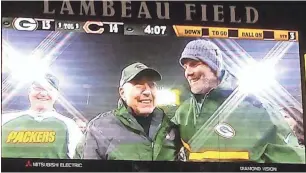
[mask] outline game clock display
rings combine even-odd
[[[166,35],[166,31],[167,27],[166,26],[162,26],[154,25],[156,26],[147,25],[146,27],[145,25],[144,32],[145,34],[154,35]]]

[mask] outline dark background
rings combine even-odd
[[[230,25],[234,27],[270,28],[276,29],[285,28],[300,29],[305,27],[305,2],[275,2],[271,1],[251,2],[243,2],[237,1],[227,2],[213,1],[209,2],[205,1],[170,1],[170,20],[160,20],[153,14],[156,14],[155,3],[148,1],[147,5],[153,19],[137,19],[138,10],[140,6],[140,2],[136,1],[132,1],[132,18],[122,19],[120,15],[121,9],[121,5],[119,1],[114,1],[114,6],[117,13],[112,17],[101,17],[101,13],[97,12],[97,16],[82,16],[63,14],[65,15],[59,14],[62,5],[62,1],[50,1],[50,9],[56,9],[55,14],[53,15],[49,15],[43,14],[43,1],[35,2],[37,1],[11,1],[13,2],[6,1],[2,1],[2,16],[7,17],[17,17],[21,16],[26,17],[41,17],[62,18],[67,20],[72,19],[84,20],[91,19],[101,19],[104,21],[119,21],[137,23],[155,23],[163,24],[161,23],[174,24],[192,24],[212,26],[219,26]],[[229,5],[235,5],[237,10],[236,14],[237,16],[245,14],[244,7],[247,6],[252,6],[259,10],[259,21],[255,24],[234,24],[229,22]],[[224,5],[224,11],[225,23],[218,23],[211,21],[213,18],[213,5]],[[194,21],[185,21],[185,8],[184,3],[195,3],[197,12],[193,17]],[[201,4],[206,4],[207,8],[208,18],[211,20],[207,22],[201,22]],[[80,2],[76,1],[70,1],[72,7],[75,13],[79,13]],[[101,1],[94,1],[97,11],[101,11],[102,3]],[[168,1],[159,1],[163,3]]]

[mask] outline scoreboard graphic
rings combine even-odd
[[[12,28],[18,30],[25,31],[44,30],[49,31],[53,31],[84,32],[90,34],[119,34],[128,35],[151,36],[166,36],[189,37],[223,38],[262,40],[289,41],[298,41],[298,31],[280,30],[257,29],[235,28],[212,27],[200,26],[191,26],[175,25],[171,26],[161,25],[129,24],[125,24],[121,22],[86,21],[82,22],[78,21],[66,21],[50,19],[24,18],[3,18],[2,23],[2,27],[7,28]]]
[[[251,29],[246,29],[228,28],[210,27],[190,26],[186,26],[174,25],[173,28],[175,32],[178,37],[199,37],[220,38],[228,38],[247,39],[266,40],[287,41],[289,40],[296,41],[298,40],[298,31],[273,30]]]

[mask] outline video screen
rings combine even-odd
[[[2,27],[2,158],[29,158],[151,161],[281,163],[305,164],[305,146],[304,137],[301,74],[298,35],[298,31],[286,31],[216,28],[193,26],[136,25],[132,24],[92,21],[87,22],[57,21],[45,22],[41,19],[21,18],[5,18]]]

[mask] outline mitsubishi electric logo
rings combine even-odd
[[[82,167],[82,163],[80,163],[74,162],[76,163],[70,162],[46,162],[42,161],[38,162],[32,162],[29,160],[25,163],[25,167],[27,168],[31,167],[44,168],[52,168],[56,167],[67,168],[71,168],[75,167],[76,168],[80,168]]]
[[[28,160],[25,165],[25,167],[32,167],[31,161],[29,160]]]

